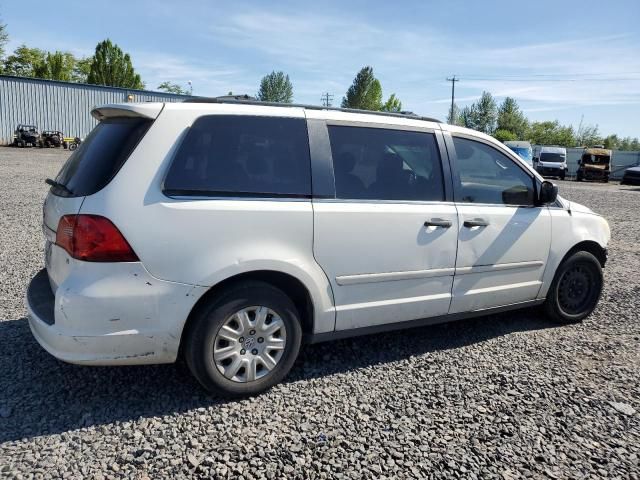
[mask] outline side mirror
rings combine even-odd
[[[547,181],[542,181],[538,194],[538,205],[545,205],[553,203],[556,201],[558,194],[558,187],[551,182]]]

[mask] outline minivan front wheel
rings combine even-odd
[[[561,323],[576,323],[581,321],[595,309],[601,294],[603,283],[603,277],[601,265],[594,255],[585,251],[579,251],[567,258],[559,267],[549,291],[545,304],[545,310],[552,320]]]
[[[185,353],[186,360],[192,373],[207,390],[227,396],[239,396],[257,394],[280,382],[290,370],[298,354],[302,335],[298,313],[292,301],[284,292],[266,283],[251,281],[227,290],[198,312],[186,332]]]

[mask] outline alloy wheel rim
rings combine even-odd
[[[213,351],[213,358],[218,371],[228,379],[240,383],[246,383],[261,379],[273,371],[282,358],[286,344],[286,327],[281,317],[273,310],[265,306],[254,306],[241,309],[228,317],[218,331],[214,340]]]
[[[561,308],[566,312],[570,314],[578,314],[585,310],[589,303],[593,293],[595,283],[591,270],[581,265],[576,265],[564,273],[559,284],[558,297]]]

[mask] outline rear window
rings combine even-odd
[[[114,118],[105,120],[98,124],[87,137],[77,150],[72,154],[64,165],[56,178],[56,182],[65,186],[68,190],[52,187],[52,193],[61,196],[84,196],[94,194],[106,186],[116,174],[149,128],[153,121],[147,119],[125,118]]]
[[[311,177],[308,139],[305,119],[296,118],[266,117],[230,115],[211,115],[198,118],[190,128],[178,149],[164,181],[164,192],[169,195],[215,195],[278,197],[306,197],[311,195]]]

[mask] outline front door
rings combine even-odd
[[[434,131],[405,131],[397,128],[334,124],[328,126],[335,183],[335,198],[314,200],[314,255],[330,280],[336,304],[336,330],[359,328],[442,315],[448,313],[454,272],[458,226],[455,204],[445,201],[444,178],[439,146]]]
[[[516,161],[490,144],[467,137],[454,135],[450,144],[453,148],[454,192],[459,218],[458,252],[450,313],[466,312],[520,303],[535,299],[542,283],[542,277],[549,253],[551,234],[551,222],[547,207],[534,206],[535,190],[535,180],[532,174]]]

